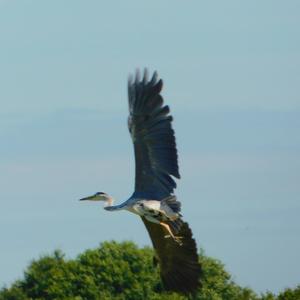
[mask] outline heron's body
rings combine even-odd
[[[182,221],[180,212],[181,204],[173,194],[176,184],[172,177],[180,178],[178,164],[175,137],[171,124],[172,118],[169,114],[169,106],[163,106],[163,99],[160,93],[162,86],[162,80],[158,80],[155,72],[151,80],[148,80],[146,69],[142,80],[137,72],[134,82],[130,79],[128,83],[129,111],[128,125],[134,147],[136,166],[135,175],[135,191],[129,199],[120,205],[113,205],[113,198],[105,193],[99,192],[92,196],[80,200],[106,201],[105,209],[109,211],[127,210],[141,217],[149,233],[156,251],[161,269],[161,277],[166,289],[186,293],[194,293],[199,286],[199,280],[201,272],[201,267],[198,261],[197,249],[195,241],[192,237],[192,233],[187,223]]]
[[[105,209],[110,211],[123,210],[127,210],[138,215],[142,217],[153,216],[159,216],[167,218],[165,219],[175,220],[181,216],[177,211],[171,208],[166,201],[153,200],[140,198],[131,198],[121,204],[114,206],[106,206]],[[169,197],[177,201],[173,197]]]
[[[181,219],[180,221],[181,214],[179,213],[180,209],[180,202],[177,201],[175,196],[171,196],[161,200],[154,200],[139,198],[131,198],[119,205],[112,206],[113,200],[110,196],[108,201],[111,203],[104,207],[106,210],[111,211],[127,210],[128,211],[143,217],[150,222],[154,223],[159,224],[165,227],[167,234],[165,237],[171,237],[180,244],[181,244],[180,238],[175,235],[179,230],[181,225]]]

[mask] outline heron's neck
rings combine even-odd
[[[105,200],[104,208],[105,207],[109,207],[113,205],[114,201],[114,199],[113,198],[109,196],[107,199],[108,200]]]
[[[106,202],[106,206],[104,208],[105,210],[110,211],[115,211],[122,210],[126,209],[127,205],[127,201],[124,202],[118,205],[112,205],[114,200],[113,198],[110,198],[110,200]]]

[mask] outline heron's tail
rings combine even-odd
[[[172,209],[174,213],[178,213],[178,215],[181,209],[181,203],[178,201],[177,200],[176,196],[172,195],[173,196],[169,196],[161,200],[163,202]]]

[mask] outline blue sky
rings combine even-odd
[[[101,205],[80,203],[76,200],[97,191],[107,191],[119,201],[125,200],[132,192],[134,180],[134,164],[132,146],[126,126],[127,110],[126,82],[128,74],[138,67],[158,71],[165,83],[163,94],[172,111],[178,145],[181,176],[176,193],[182,202],[185,219],[191,224],[199,246],[209,255],[221,259],[238,283],[261,292],[268,290],[276,292],[286,287],[293,287],[299,284],[300,272],[300,226],[299,213],[300,139],[299,135],[300,119],[300,78],[299,1],[159,1],[144,2],[138,1],[10,1],[0,0],[0,102],[0,183],[0,234],[2,238],[0,261],[0,285],[8,284],[20,277],[31,260],[60,247],[70,258],[104,240],[114,239],[119,241],[131,239],[140,245],[149,245],[150,241],[142,224],[136,216],[123,212],[110,214],[102,210]]]

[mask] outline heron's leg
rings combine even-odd
[[[166,223],[162,222],[158,223],[165,228],[169,234],[170,235],[165,237],[169,237],[169,236],[173,238],[174,240],[175,241],[181,245],[182,245],[182,240],[181,242],[182,237],[178,236],[175,236],[171,230],[170,226]]]
[[[145,214],[145,218],[149,221],[160,225],[164,227],[166,230],[168,234],[168,235],[164,237],[172,237],[174,241],[175,241],[180,245],[182,245],[183,244],[181,240],[183,238],[179,236],[175,236],[172,231],[170,227],[167,223],[160,221],[152,216],[146,215]]]
[[[170,226],[166,223],[162,222],[158,223],[163,226],[167,231],[167,232],[170,234],[164,237],[169,237],[172,236],[170,237],[175,238],[174,234],[172,232]]]

